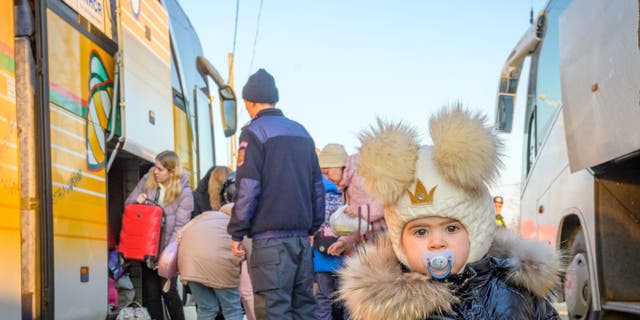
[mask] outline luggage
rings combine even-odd
[[[155,268],[157,259],[161,251],[161,243],[164,230],[165,218],[163,208],[155,204],[126,204],[122,220],[122,226],[118,251],[124,259],[129,260],[145,262],[150,269]]]
[[[115,280],[111,277],[109,275],[108,280],[108,303],[110,307],[110,311],[113,310],[118,310],[118,292],[116,288],[115,287]]]
[[[118,252],[115,250],[110,250],[108,256],[108,266],[109,274],[114,280],[118,280],[124,273],[125,271],[125,267],[121,262],[119,258]]]

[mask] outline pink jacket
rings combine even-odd
[[[339,184],[339,188],[342,190],[346,190],[346,197],[348,205],[355,211],[359,208],[357,207],[369,204],[369,222],[373,225],[373,230],[377,232],[386,230],[386,224],[384,218],[384,208],[383,204],[379,202],[369,195],[366,192],[363,185],[363,178],[357,174],[357,166],[358,154],[355,154],[348,157],[343,174],[342,179]],[[355,235],[342,237],[341,238],[351,245],[358,241],[359,236]]]

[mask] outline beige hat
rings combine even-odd
[[[348,155],[344,146],[340,144],[333,143],[329,143],[322,149],[319,155],[319,164],[321,168],[343,167],[345,166]]]
[[[492,199],[488,191],[487,183],[493,182],[497,175],[500,164],[499,153],[500,142],[490,129],[484,126],[485,118],[478,115],[472,115],[457,104],[454,108],[446,108],[430,120],[430,131],[434,146],[418,146],[416,131],[403,124],[394,124],[378,121],[378,127],[360,134],[361,145],[358,165],[359,173],[363,178],[366,189],[385,204],[385,218],[394,251],[399,261],[410,269],[401,241],[402,232],[405,225],[416,218],[432,216],[450,217],[461,222],[469,233],[470,247],[469,256],[466,263],[478,261],[487,253],[496,230]]]

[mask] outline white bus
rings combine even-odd
[[[565,300],[571,319],[634,318],[640,316],[640,26],[638,1],[624,0],[550,0],[508,57],[501,74],[496,105],[496,129],[511,132],[516,94],[524,60],[529,59],[529,83],[519,86],[527,89],[524,130],[520,222],[520,233],[526,238],[537,238],[567,253],[568,268],[564,275],[560,298]]]

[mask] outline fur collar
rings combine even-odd
[[[345,260],[345,267],[340,272],[342,284],[338,293],[338,298],[344,300],[354,319],[376,320],[389,319],[424,319],[430,315],[450,312],[452,305],[459,301],[446,283],[430,281],[427,276],[414,272],[403,272],[403,268],[396,258],[390,241],[387,235],[382,235],[375,244],[370,243],[358,249],[357,253]],[[548,297],[559,284],[560,259],[556,251],[542,243],[521,239],[509,232],[502,230],[496,233],[492,246],[489,252],[491,256],[510,259],[506,280],[510,283],[525,288],[537,296]]]

